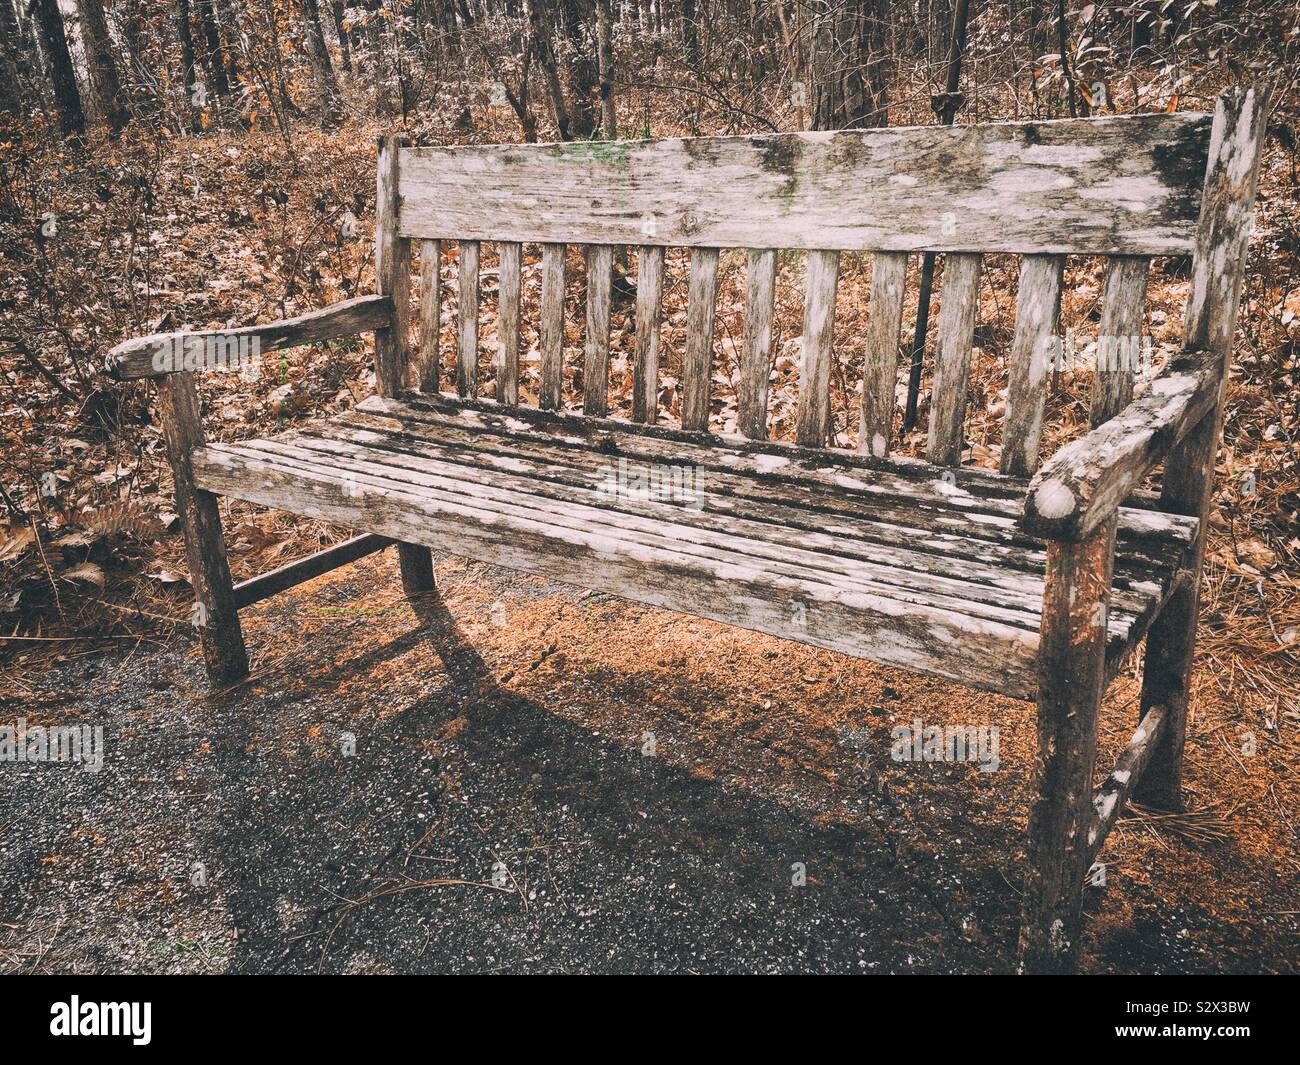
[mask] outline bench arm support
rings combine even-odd
[[[128,340],[114,347],[106,358],[106,371],[117,380],[136,379],[221,366],[237,366],[243,361],[273,351],[388,328],[393,321],[393,305],[390,297],[372,295],[355,298],[291,318],[264,324],[226,330],[161,333]]]
[[[1081,542],[1108,520],[1158,461],[1214,408],[1219,401],[1223,365],[1201,352],[1186,352],[1152,382],[1151,390],[1116,416],[1066,446],[1044,463],[1029,485],[1020,526],[1027,533],[1044,539]]]

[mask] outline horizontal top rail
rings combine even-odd
[[[1178,255],[1192,251],[1207,158],[1211,116],[1199,112],[1069,120],[746,136],[547,144],[403,148],[400,152],[400,232],[403,237],[641,245],[846,250]]]

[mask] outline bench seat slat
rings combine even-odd
[[[994,558],[969,557],[973,549],[933,553],[910,547],[919,531],[891,525],[888,535],[869,523],[837,524],[835,535],[818,529],[799,508],[736,498],[724,502],[705,499],[699,509],[677,504],[670,513],[673,523],[726,533],[766,546],[777,561],[799,559],[811,567],[851,572],[869,570],[881,581],[929,591],[948,584],[950,593],[1002,607],[1011,603],[1036,615],[1042,596],[1043,552],[995,548],[981,542],[974,550]],[[549,497],[665,520],[664,503],[616,497],[600,491],[611,469],[607,461],[584,463],[580,452],[561,453],[571,464],[531,451],[528,458],[443,441],[442,436],[416,438],[392,428],[392,420],[361,416],[335,422],[323,430],[307,430],[278,437],[274,443],[289,442],[346,466],[347,457],[364,448],[385,453],[384,462],[417,469],[438,469],[446,476],[494,486],[506,491],[540,491]],[[1114,602],[1118,608],[1139,614],[1161,587],[1146,568],[1120,577]],[[949,546],[961,544],[962,536],[950,535]],[[705,477],[711,492],[716,479]]]
[[[963,508],[961,491],[947,502],[945,526],[932,519],[946,497],[936,490],[922,506],[899,491],[925,482],[827,455],[821,466],[795,470],[769,455],[662,438],[626,423],[622,431],[584,440],[562,432],[566,423],[591,420],[549,414],[525,421],[506,408],[496,415],[412,392],[400,400],[367,401],[366,407],[268,440],[213,446],[194,452],[196,474],[201,488],[431,546],[630,598],[1023,697],[1032,697],[1042,593],[1042,547],[1004,524],[1015,517]],[[1108,635],[1112,670],[1136,644],[1181,564],[1187,544],[1139,535],[1120,538],[1146,556],[1139,566],[1120,561]],[[629,461],[685,464],[705,451],[714,464],[702,468],[699,504],[610,492],[611,476]],[[1015,502],[990,490],[984,508],[999,511]],[[863,487],[873,473],[887,482],[883,495]],[[549,433],[536,429],[538,419],[562,430]]]
[[[884,512],[897,501],[914,510],[916,504],[939,516],[949,509],[982,514],[974,534],[1029,543],[1039,542],[1020,535],[1016,527],[1029,481],[969,466],[943,472],[941,480],[932,464],[900,456],[881,462],[841,450],[806,449],[780,441],[755,442],[736,436],[711,436],[705,440],[665,426],[642,426],[614,418],[596,419],[524,408],[513,412],[484,401],[469,403],[445,396],[408,395],[399,400],[371,396],[355,408],[360,412],[394,415],[406,423],[497,435],[511,448],[540,442],[560,448],[582,450],[639,461],[698,465],[719,474],[753,474],[753,484],[772,497],[807,506],[806,484],[865,493],[872,497],[870,514],[863,514],[861,498],[853,501],[845,512],[870,517]],[[1120,510],[1120,533],[1153,546],[1184,543],[1195,533],[1197,519],[1152,509],[1124,507]]]
[[[1004,586],[1009,576],[1019,581],[1024,573],[1040,574],[1046,558],[1042,545],[1017,535],[1013,523],[989,522],[989,515],[964,513],[957,505],[954,513],[941,516],[873,499],[869,514],[863,511],[861,489],[770,482],[756,474],[738,474],[724,468],[699,466],[709,490],[702,511],[724,521],[731,517],[768,523],[773,528],[800,530],[798,536],[844,536],[846,544],[870,543],[871,557],[887,557],[891,563],[923,572],[952,572],[960,577]],[[513,471],[587,488],[599,482],[612,462],[625,461],[634,464],[688,465],[689,457],[673,461],[620,446],[599,452],[555,446],[544,440],[470,431],[448,421],[433,424],[408,416],[394,418],[352,411],[333,420],[326,431],[332,437],[447,458],[479,469]],[[1149,573],[1175,569],[1182,563],[1186,542],[1152,544],[1126,532],[1125,552],[1117,568],[1117,587],[1147,593],[1155,588]],[[846,546],[841,552],[859,558],[857,551]]]

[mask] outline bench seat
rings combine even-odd
[[[1020,697],[1035,698],[1046,553],[1044,543],[1018,529],[1028,480],[972,468],[946,469],[909,459],[873,460],[848,452],[715,436],[418,393],[370,398],[355,410],[265,439],[210,445],[193,452],[196,484],[208,491],[513,568],[572,584]],[[1198,521],[1139,507],[1120,508],[1108,628],[1107,667],[1112,677],[1170,594],[1189,559]]]

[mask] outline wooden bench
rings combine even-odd
[[[1267,103],[1251,88],[1224,95],[1213,115],[1185,113],[1047,122],[630,142],[442,148],[381,141],[378,161],[377,294],[280,323],[179,338],[257,339],[263,351],[373,331],[378,393],[352,411],[265,439],[203,445],[193,371],[172,334],[127,341],[109,355],[120,378],[155,377],[195,594],[204,607],[203,650],[211,680],[224,685],[248,673],[237,609],[396,540],[407,594],[434,595],[430,547],[1037,702],[1039,738],[1019,952],[1023,971],[1063,971],[1076,965],[1083,878],[1129,795],[1158,808],[1177,809],[1205,527]],[[1150,258],[1193,255],[1183,351],[1134,402],[1132,365],[1099,364],[1090,431],[1039,465],[1039,442],[1065,255],[1108,256],[1099,330],[1103,338],[1141,334]],[[1001,471],[962,467],[963,419],[982,255],[1021,256]],[[945,256],[926,461],[889,456],[907,256],[925,250]],[[355,527],[363,536],[235,588],[221,537],[218,494]],[[833,319],[841,252],[873,253],[858,451],[829,445]],[[767,413],[777,249],[807,252],[797,443],[768,440]],[[713,328],[720,248],[748,249],[746,329],[740,363],[737,436],[711,432]],[[690,248],[689,304],[679,428],[661,424],[658,375],[665,247]],[[637,248],[636,333],[632,421],[607,416],[612,258],[618,245]],[[1114,773],[1093,793],[1098,707],[1107,683],[1146,637],[1140,722]],[[565,403],[563,352],[565,244],[586,245],[587,297],[581,405]],[[542,244],[539,403],[520,404],[521,243]],[[481,241],[497,242],[500,259],[494,399],[478,394],[479,263]],[[454,369],[439,351],[440,241],[459,241],[459,323]],[[609,490],[611,470],[688,471],[696,495]],[[410,345],[412,243],[421,256],[420,344]],[[1150,470],[1164,460],[1160,493],[1138,491]]]

